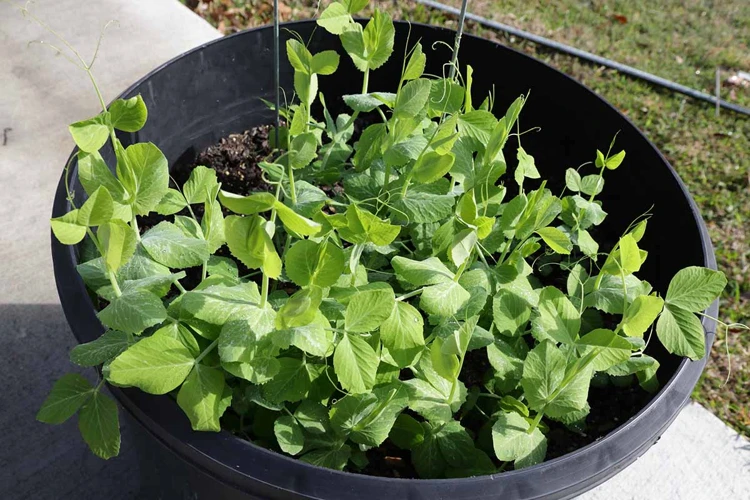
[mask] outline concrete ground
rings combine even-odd
[[[55,291],[49,247],[49,218],[54,191],[64,162],[74,146],[66,130],[67,124],[94,115],[99,105],[85,75],[46,47],[26,44],[34,40],[53,41],[51,36],[23,18],[10,4],[0,0],[0,201],[0,245],[3,264],[0,268],[0,377],[5,387],[0,393],[0,428],[4,430],[0,443],[0,499],[66,500],[84,498],[131,499],[142,498],[138,465],[127,423],[123,428],[123,443],[120,457],[106,462],[93,457],[80,439],[74,420],[58,427],[37,423],[33,417],[55,379],[71,369],[67,353],[75,342],[67,326]],[[100,28],[112,18],[121,24],[106,34],[94,72],[107,102],[152,68],[180,53],[220,36],[215,30],[175,0],[100,0],[91,3],[74,0],[37,0],[32,10],[55,27],[88,58],[92,55]],[[750,444],[698,404],[690,404],[650,452],[614,478],[581,497],[587,500],[717,499],[738,500],[750,498]]]

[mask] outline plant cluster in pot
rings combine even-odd
[[[454,35],[447,30],[396,23],[379,10],[364,24],[352,19],[366,1],[329,4],[316,22],[290,23],[285,46],[289,65],[282,71],[290,102],[279,110],[285,125],[260,142],[263,160],[242,165],[243,172],[205,167],[184,159],[230,133],[269,123],[272,112],[262,106],[272,74],[250,74],[251,67],[269,68],[272,32],[267,27],[224,38],[166,64],[93,118],[69,126],[78,147],[63,175],[52,221],[54,259],[61,301],[80,344],[70,352],[73,363],[101,367],[101,382],[95,387],[77,373],[60,378],[37,416],[42,422],[61,423],[77,413],[81,434],[95,454],[106,459],[119,454],[118,406],[101,390],[105,381],[126,409],[199,478],[206,496],[228,487],[228,498],[416,496],[427,498],[566,497],[595,486],[645,451],[675,417],[702,369],[704,357],[707,337],[698,315],[714,303],[727,281],[714,269],[712,250],[699,216],[683,185],[656,150],[622,116],[577,83],[534,60],[490,42],[467,36],[461,58],[428,63],[427,54]],[[564,124],[579,124],[585,141],[609,135],[607,153],[580,144]],[[512,90],[541,75],[550,81],[537,98]],[[683,230],[685,251],[678,256],[664,238]],[[582,102],[589,116],[547,117]],[[651,173],[656,186],[639,186],[626,169]],[[638,401],[639,407],[604,407],[617,400]],[[633,211],[656,202],[653,216]],[[615,142],[633,146],[635,153],[617,150]],[[539,119],[542,132],[522,127]],[[491,57],[504,64],[500,77]],[[651,166],[628,165],[633,157]],[[148,84],[148,100],[137,93]],[[661,233],[650,236],[650,221]]]

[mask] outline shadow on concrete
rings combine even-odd
[[[143,497],[139,492],[140,475],[132,438],[132,423],[124,420],[121,412],[122,442],[120,456],[107,461],[94,457],[80,437],[75,417],[59,426],[46,425],[35,421],[35,415],[55,380],[69,371],[77,371],[92,379],[95,375],[92,369],[82,371],[69,362],[68,352],[76,344],[59,304],[0,304],[0,379],[3,383],[0,395],[0,498],[12,500],[51,500],[86,499],[128,500]]]

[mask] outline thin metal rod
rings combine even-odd
[[[449,73],[449,79],[453,81],[457,70],[459,47],[460,49],[460,43],[464,28],[466,12],[468,3],[468,0],[463,0],[459,16],[457,30],[454,43],[452,62]]]
[[[465,18],[489,27],[533,42],[539,45],[559,51],[596,64],[614,69],[622,73],[697,99],[716,104],[724,108],[750,117],[750,109],[742,106],[719,99],[713,96],[638,69],[546,38],[470,13],[465,13]],[[459,9],[430,0],[416,0],[417,3],[458,16],[462,15]]]
[[[275,97],[275,136],[274,140],[275,144],[275,149],[279,151],[280,105],[280,55],[279,40],[280,36],[279,23],[279,15],[278,0],[274,0],[273,5],[274,17],[273,21],[274,25],[274,75]]]

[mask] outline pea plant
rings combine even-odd
[[[592,163],[565,172],[565,191],[558,196],[540,178],[533,155],[524,149],[518,120],[527,98],[521,95],[500,113],[492,94],[477,104],[472,96],[472,67],[460,72],[454,55],[450,77],[425,75],[426,55],[420,42],[409,47],[395,92],[370,91],[368,77],[392,56],[395,30],[389,14],[377,10],[364,26],[352,20],[367,0],[345,0],[329,4],[316,23],[339,39],[345,52],[363,76],[361,94],[338,96],[352,112],[332,115],[317,84],[336,72],[341,58],[334,50],[314,54],[296,37],[286,42],[287,57],[294,70],[295,100],[281,111],[287,125],[278,130],[278,145],[259,166],[272,189],[243,196],[223,190],[214,170],[197,166],[183,186],[170,185],[168,161],[154,143],[121,144],[115,131],[135,132],[145,125],[148,110],[141,96],[118,100],[95,117],[71,125],[80,182],[88,197],[66,214],[50,221],[55,237],[63,244],[81,246],[79,274],[102,306],[97,314],[106,330],[100,338],[72,349],[71,362],[84,367],[101,366],[101,382],[94,387],[79,374],[64,375],[55,385],[36,418],[54,425],[77,413],[81,434],[94,453],[105,459],[119,454],[118,408],[102,391],[103,382],[174,398],[196,431],[230,430],[259,444],[327,468],[356,471],[366,468],[370,451],[386,443],[406,451],[419,478],[471,476],[533,465],[545,460],[549,424],[584,425],[592,380],[624,379],[655,392],[659,362],[644,352],[652,331],[669,352],[697,360],[705,355],[704,331],[698,318],[727,284],[723,273],[691,266],[676,273],[663,296],[637,275],[648,254],[638,246],[647,228],[647,217],[639,218],[615,241],[597,243],[597,231],[607,215],[599,199],[607,172],[623,166],[626,152],[596,151]],[[163,220],[141,233],[137,221],[155,211]],[[364,115],[377,117],[354,141],[355,123]],[[108,166],[99,151],[109,142],[117,162]],[[465,376],[480,358],[488,362],[478,378]],[[328,195],[322,188],[341,180],[344,194]],[[198,285],[185,287],[189,271],[199,275]],[[316,100],[323,108],[321,122],[311,115]]]

